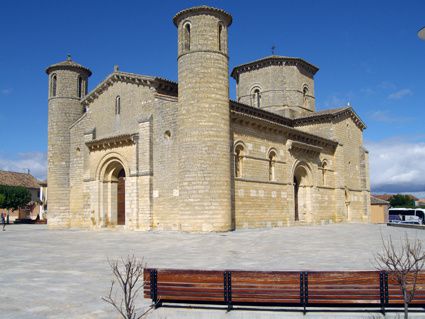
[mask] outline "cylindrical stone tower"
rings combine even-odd
[[[229,86],[228,63],[227,29],[232,21],[231,15],[222,10],[205,6],[188,8],[178,13],[173,20],[178,29],[178,114],[177,121],[178,125],[177,138],[179,145],[179,206],[181,231],[229,231],[232,227],[231,209],[230,142]]]
[[[72,61],[69,55],[67,60],[63,62],[49,66],[46,71],[49,77],[48,104],[48,172],[47,176],[48,184],[48,222],[49,228],[60,228],[69,227],[70,221],[69,173],[70,165],[70,127],[83,113],[83,108],[80,101],[86,95],[88,84],[88,78],[91,74],[90,70]]]

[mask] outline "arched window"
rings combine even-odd
[[[260,108],[261,104],[261,97],[260,90],[259,88],[255,88],[253,91],[252,98],[253,106],[256,107]]]
[[[223,32],[223,26],[220,22],[218,29],[218,39],[219,51],[224,51],[225,46]]]
[[[51,96],[56,96],[57,86],[57,78],[56,74],[53,74],[51,78]]]
[[[234,153],[235,172],[235,177],[242,177],[243,169],[243,155],[244,149],[243,145],[239,144],[237,145],[236,145]]]
[[[307,98],[308,94],[308,86],[306,85],[304,85],[303,90],[303,106],[306,107],[308,106],[308,102]]]
[[[120,103],[120,96],[118,96],[116,97],[115,106],[115,114],[118,115],[120,114],[120,108],[121,110]]]
[[[183,35],[184,35],[183,40],[183,42],[184,50],[189,52],[191,43],[190,44],[191,38],[190,40],[191,34],[191,28],[190,23],[186,23],[184,26]]]
[[[81,98],[83,93],[83,81],[81,77],[79,75],[78,80],[78,85],[77,89],[78,93],[78,97]]]
[[[275,170],[276,152],[273,150],[272,149],[269,153],[269,181],[275,181]]]

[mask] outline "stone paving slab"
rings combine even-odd
[[[243,230],[226,233],[193,234],[173,232],[153,232],[61,230],[47,230],[46,225],[10,225],[5,232],[0,232],[0,318],[118,318],[109,306],[99,299],[108,292],[112,276],[107,260],[131,254],[144,258],[149,267],[208,269],[281,270],[373,270],[373,255],[381,246],[381,236],[391,235],[396,242],[406,233],[412,238],[416,237],[425,241],[425,231],[391,227],[385,225],[337,224],[320,226],[309,226],[254,230]],[[235,311],[228,314],[210,310],[198,310],[196,318],[216,318],[262,318],[265,312],[251,312]],[[153,312],[151,318],[189,318],[185,312],[177,309],[164,308]],[[279,313],[280,318],[292,318],[288,313]],[[293,318],[299,318],[300,313],[294,313]],[[142,306],[149,304],[144,300]]]

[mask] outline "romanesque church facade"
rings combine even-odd
[[[237,84],[237,101],[229,100],[228,31],[233,18],[223,10],[202,6],[182,10],[172,19],[178,31],[178,84],[162,78],[123,72],[117,69],[91,91],[86,92],[91,71],[70,59],[47,68],[49,83],[48,114],[48,170],[49,226],[53,228],[81,227],[92,228],[113,227],[138,230],[225,231],[243,228],[280,227],[301,224],[319,224],[337,222],[368,222],[370,197],[368,153],[363,146],[362,136],[365,125],[350,106],[315,112],[314,77],[319,68],[302,59],[282,56],[271,56],[235,67],[231,73]]]

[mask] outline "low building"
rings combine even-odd
[[[12,222],[16,219],[23,219],[28,218],[35,219],[40,212],[41,208],[40,201],[40,193],[41,187],[39,181],[35,177],[28,173],[23,173],[0,170],[0,185],[11,186],[19,186],[28,189],[31,194],[31,202],[27,206],[11,212],[9,212],[9,221]],[[0,207],[0,213],[8,213],[6,209]]]
[[[425,198],[420,199],[416,200],[415,201],[415,205],[418,207],[425,207]]]
[[[388,201],[381,199],[377,197],[371,196],[370,200],[371,206],[371,215],[370,222],[376,224],[383,223],[387,223],[389,219],[389,208],[390,204]]]

